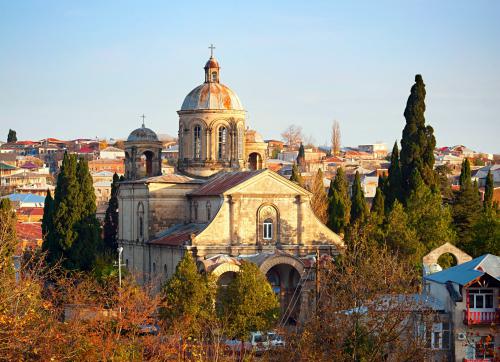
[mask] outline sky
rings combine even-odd
[[[260,132],[265,139],[280,139],[281,132],[290,124],[301,126],[305,134],[319,145],[328,143],[332,120],[340,122],[343,146],[350,146],[383,141],[391,148],[395,140],[399,140],[405,123],[403,112],[416,73],[422,74],[426,87],[426,122],[433,126],[438,146],[463,144],[477,151],[500,153],[500,2],[492,0],[364,1],[154,1],[97,0],[73,1],[22,1],[0,0],[0,139],[5,139],[9,128],[16,129],[19,139],[110,137],[122,139],[141,124],[140,114],[146,114],[146,126],[162,134],[177,135],[179,110],[185,95],[204,81],[203,67],[210,54],[208,47],[212,42],[221,67],[221,81],[237,93],[247,112],[247,126]]]

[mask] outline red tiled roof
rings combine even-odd
[[[16,226],[16,230],[18,239],[23,240],[34,241],[42,239],[42,234],[41,223],[27,223],[17,222]]]
[[[217,175],[202,186],[198,189],[192,192],[190,195],[199,196],[216,196],[221,194],[243,182],[264,171],[265,170],[259,170],[255,171],[243,171],[224,173]]]
[[[79,153],[92,153],[95,151],[92,148],[84,146],[83,148],[82,146],[78,152]]]
[[[17,145],[31,145],[37,143],[30,140],[26,140],[24,141],[18,141],[14,143]]]
[[[341,163],[344,161],[341,158],[333,156],[329,157],[328,157],[324,159],[323,158],[323,162],[330,162],[337,163]]]
[[[160,236],[159,238],[149,241],[150,244],[165,245],[176,246],[180,246],[184,245],[191,240],[192,235],[197,235],[207,224],[187,224],[185,225],[180,225],[174,226],[166,230],[164,236]]]

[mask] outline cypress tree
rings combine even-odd
[[[79,192],[78,196],[81,209],[80,218],[82,219],[86,218],[90,216],[95,216],[96,212],[96,198],[94,189],[93,184],[93,180],[90,174],[87,160],[80,158],[77,165],[77,178],[79,185]]]
[[[467,252],[473,254],[474,246],[472,245],[474,237],[473,228],[474,224],[479,220],[482,208],[480,195],[477,189],[477,183],[475,186],[471,181],[471,177],[470,164],[468,159],[465,159],[462,164],[461,172],[459,180],[460,186],[460,190],[455,193],[452,210],[453,217],[453,221],[457,234],[457,246]]]
[[[296,159],[297,164],[300,168],[303,171],[305,164],[305,151],[304,147],[302,143],[300,143],[300,146],[298,151],[298,155]]]
[[[412,87],[404,113],[406,124],[403,131],[401,143],[401,153],[400,158],[403,190],[407,191],[405,195],[407,197],[411,193],[410,184],[411,176],[414,169],[418,170],[426,184],[435,188],[435,175],[433,170],[434,162],[434,150],[436,143],[432,126],[425,126],[425,119],[424,115],[425,109],[425,85],[421,75],[417,74],[415,77],[415,83]]]
[[[350,219],[351,202],[349,197],[347,180],[343,168],[338,168],[335,178],[331,180],[328,195],[328,219],[327,226],[335,232],[345,234],[347,226],[349,225]]]
[[[325,224],[326,224],[328,217],[327,213],[328,205],[328,199],[323,182],[323,173],[321,169],[319,169],[315,177],[311,191],[313,195],[311,201],[311,206],[313,211],[318,218]]]
[[[294,164],[292,168],[292,174],[290,178],[290,181],[294,182],[299,185],[299,186],[304,187],[304,182],[301,174],[296,164]]]
[[[54,216],[53,220],[54,232],[54,236],[57,241],[60,250],[64,252],[70,249],[77,237],[77,233],[73,226],[80,220],[81,208],[79,193],[80,186],[77,177],[77,160],[75,155],[69,155],[65,153],[57,180],[57,184],[55,192],[54,203]]]
[[[55,262],[60,259],[62,255],[62,251],[58,245],[55,239],[55,234],[53,221],[54,215],[54,200],[49,189],[47,192],[44,203],[44,207],[42,223],[42,235],[43,241],[42,246],[42,250],[47,252],[48,261],[51,263]]]
[[[385,210],[385,201],[383,193],[381,189],[381,187],[377,186],[375,196],[372,203],[371,210],[370,209],[371,214],[377,214],[378,216],[383,218]]]
[[[351,225],[357,222],[363,224],[367,220],[369,211],[364,197],[364,193],[361,187],[360,176],[358,170],[355,175],[354,181],[352,186],[351,199],[350,221]]]
[[[17,135],[15,130],[9,129],[8,135],[7,138],[7,143],[10,143],[17,142]]]
[[[113,181],[111,187],[111,195],[105,215],[104,226],[104,245],[107,249],[112,251],[116,250],[117,246],[117,242],[118,220],[118,188],[119,187],[118,182],[120,181],[118,175],[115,173],[113,176]]]
[[[399,151],[397,143],[395,141],[391,155],[391,161],[389,169],[388,176],[384,184],[385,194],[385,204],[386,210],[390,210],[395,200],[401,201],[402,203],[403,199],[402,177],[399,156]]]
[[[483,205],[484,209],[487,209],[492,208],[493,204],[493,199],[494,187],[493,176],[491,172],[491,170],[489,170],[486,178],[484,196]]]

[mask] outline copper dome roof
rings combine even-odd
[[[180,111],[205,109],[226,110],[243,110],[243,107],[236,93],[226,86],[219,83],[204,83],[191,91],[185,98]]]

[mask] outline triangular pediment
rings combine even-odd
[[[265,170],[224,192],[225,195],[240,194],[244,193],[247,194],[267,194],[296,195],[309,196],[310,192],[271,170]]]

